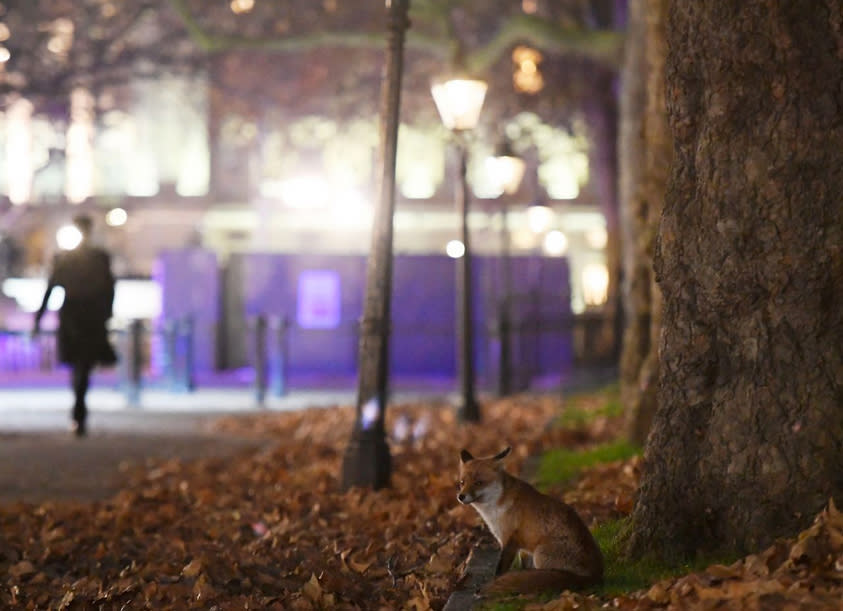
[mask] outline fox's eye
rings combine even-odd
[[[464,485],[464,480],[460,480],[456,483],[456,487],[458,490],[461,489]]]

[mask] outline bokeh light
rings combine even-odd
[[[608,295],[609,275],[606,265],[599,263],[590,263],[584,267],[582,273],[583,295],[584,301],[587,306],[598,306],[606,303]]]
[[[550,207],[542,205],[532,205],[528,207],[526,212],[528,225],[531,231],[535,233],[544,233],[554,221],[554,212]]]
[[[240,14],[250,12],[254,7],[254,0],[231,0],[230,7],[232,11],[236,14]]]
[[[79,246],[82,240],[82,234],[76,226],[69,224],[59,228],[56,233],[56,242],[60,249],[65,250],[72,250]]]
[[[454,258],[460,258],[464,256],[465,252],[465,246],[461,241],[457,240],[452,240],[447,243],[446,248],[446,253],[449,257]]]
[[[115,227],[124,225],[128,219],[127,211],[122,208],[117,207],[112,209],[106,214],[105,221],[110,226]]]
[[[601,250],[606,247],[608,240],[608,235],[605,227],[598,226],[590,229],[586,232],[585,237],[587,242],[590,247],[597,250]]]
[[[565,255],[568,249],[568,240],[566,235],[562,232],[558,230],[554,230],[547,233],[543,243],[544,252],[550,256],[561,256]]]

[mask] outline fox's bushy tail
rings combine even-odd
[[[531,569],[512,571],[502,574],[484,588],[482,592],[488,594],[521,594],[547,592],[561,592],[567,589],[578,590],[598,585],[603,582],[601,577],[579,575],[570,571],[551,569]]]

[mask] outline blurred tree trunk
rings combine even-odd
[[[664,296],[659,405],[645,452],[644,479],[632,518],[631,551],[672,557],[709,549],[754,550],[806,526],[831,497],[843,503],[843,206],[839,200],[843,189],[843,61],[843,4],[837,0],[673,0],[668,22],[667,100],[676,149],[657,246],[656,271]]]
[[[592,93],[585,106],[585,114],[593,144],[590,165],[593,171],[596,193],[606,222],[607,242],[605,248],[606,264],[608,272],[607,300],[603,308],[603,320],[594,346],[601,361],[616,364],[619,358],[623,325],[621,287],[623,274],[621,250],[622,245],[618,180],[619,134],[620,107],[618,97],[619,74],[616,65],[608,66],[596,63],[592,71]],[[592,18],[601,31],[624,30],[627,24],[626,3],[615,0],[601,0],[591,4]]]
[[[653,266],[654,248],[672,154],[672,142],[667,121],[664,92],[664,66],[666,54],[665,24],[668,0],[632,0],[630,4],[630,26],[624,70],[625,87],[624,110],[622,197],[623,216],[626,228],[624,298],[626,321],[620,367],[621,400],[628,416],[628,437],[642,446],[650,429],[657,405],[656,394],[659,370],[658,348],[661,325],[661,293],[655,281]]]
[[[618,102],[616,92],[616,71],[595,67],[594,94],[586,106],[585,113],[593,145],[590,165],[593,170],[598,199],[601,203],[601,210],[606,220],[607,242],[605,249],[607,267],[609,274],[609,284],[607,288],[607,301],[603,310],[604,316],[595,347],[602,360],[616,362],[621,333],[619,319],[621,313],[619,293],[621,270],[619,212],[617,179],[618,169]]]
[[[646,105],[646,52],[645,0],[630,0],[628,8],[628,20],[620,98],[619,161],[619,206],[621,231],[623,282],[621,287],[625,322],[619,373],[621,402],[630,416],[634,413],[634,406],[640,394],[638,380],[640,369],[648,351],[649,325],[649,293],[640,289],[649,285],[646,281],[650,267],[640,256],[636,238],[640,234],[639,191],[643,173],[645,145],[644,134],[644,112]]]

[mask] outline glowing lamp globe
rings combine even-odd
[[[431,92],[438,111],[445,127],[453,131],[461,131],[473,129],[477,125],[487,89],[487,85],[484,81],[461,77],[433,82]]]
[[[494,155],[490,158],[491,166],[495,179],[504,192],[511,195],[517,192],[519,188],[525,173],[526,165],[525,161],[516,155],[512,150],[508,141],[502,141],[496,148]]]

